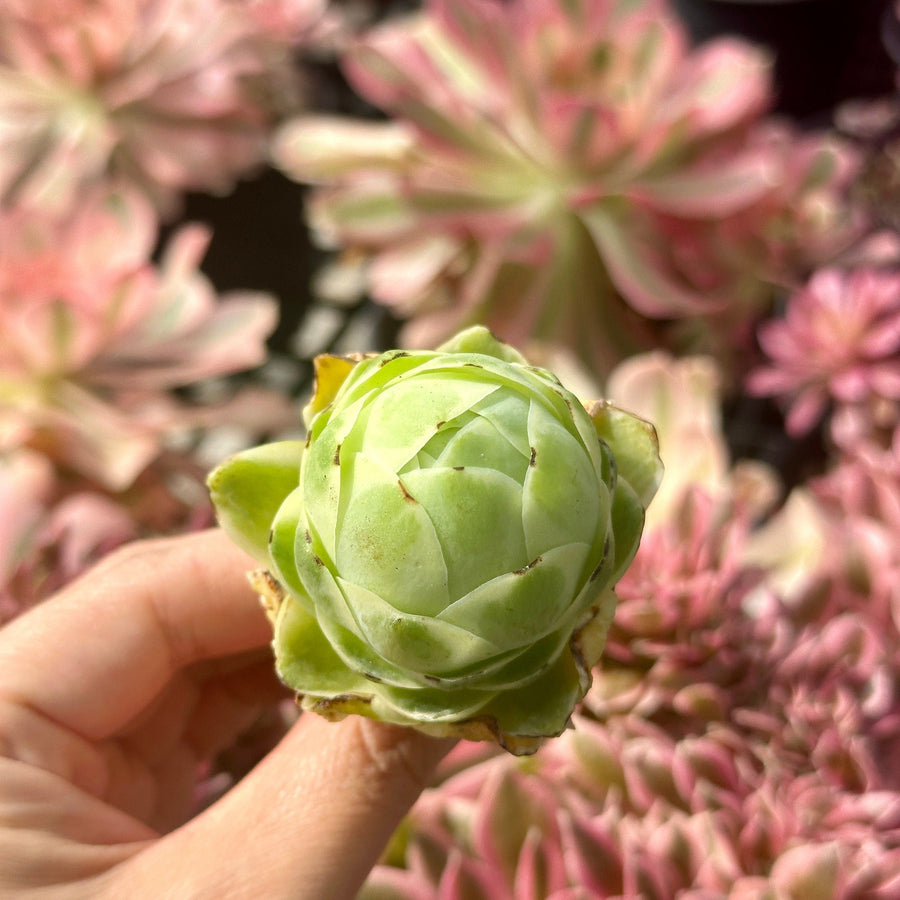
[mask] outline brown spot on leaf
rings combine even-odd
[[[525,566],[519,569],[514,571],[513,574],[518,575],[524,574],[537,565],[542,562],[542,558],[543,557],[539,556]]]
[[[383,358],[379,364],[379,368],[383,367],[393,361],[402,358],[410,356],[409,352],[405,351],[398,351]]]
[[[248,580],[257,594],[269,620],[274,623],[277,617],[278,611],[286,596],[284,589],[269,571],[265,569],[257,569],[247,573]]]
[[[340,464],[341,444],[337,444],[333,460],[334,465],[339,466]]]
[[[536,447],[532,446],[530,448],[530,454],[529,467],[536,467]]]
[[[398,484],[400,488],[404,498],[407,502],[414,503],[418,502],[408,491],[402,481],[403,480],[398,479]]]
[[[604,544],[603,554],[598,564],[590,575],[589,580],[591,582],[595,581],[599,576],[604,568],[607,560],[611,551],[611,540],[609,535],[607,535]]]

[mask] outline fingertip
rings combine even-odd
[[[430,736],[410,727],[406,727],[363,718],[353,718],[349,725],[356,728],[359,738],[360,765],[380,772],[394,783],[417,794],[427,786],[437,765],[455,744],[455,740]]]
[[[428,784],[438,764],[454,745],[452,740],[432,737],[414,729],[357,716],[351,716],[339,722],[330,722],[314,714],[306,713],[298,724],[295,739],[306,748],[305,756],[318,760],[321,776],[352,787],[358,807],[385,812],[396,806],[399,819]]]

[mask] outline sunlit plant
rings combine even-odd
[[[11,0],[0,9],[0,204],[27,202],[58,208],[80,200],[81,190],[114,175],[144,190],[161,210],[172,212],[185,190],[222,193],[265,158],[266,137],[277,112],[297,108],[291,51],[322,15],[326,0],[57,0],[47,3]]]
[[[681,25],[664,2],[524,0],[433,0],[422,13],[375,28],[344,54],[344,70],[357,92],[391,117],[386,123],[307,115],[286,126],[275,143],[275,160],[290,176],[319,186],[310,199],[309,219],[320,242],[341,252],[336,266],[361,269],[371,295],[408,320],[404,344],[430,347],[462,325],[482,321],[521,347],[533,338],[566,344],[602,372],[619,357],[659,341],[673,318],[684,341],[709,328],[732,343],[742,335],[746,321],[768,305],[774,283],[789,281],[848,240],[856,227],[841,200],[841,188],[855,166],[849,150],[822,136],[802,136],[764,117],[773,95],[767,54],[741,40],[726,37],[692,49]]]
[[[275,326],[277,311],[272,297],[251,291],[221,299],[198,267],[211,235],[203,226],[188,226],[174,234],[158,266],[148,260],[156,237],[156,219],[149,202],[136,190],[100,189],[86,196],[72,212],[48,215],[24,205],[0,214],[0,448],[28,445],[107,488],[125,489],[160,451],[167,434],[213,421],[206,414],[193,411],[174,395],[173,389],[257,365],[265,358],[265,338]]]

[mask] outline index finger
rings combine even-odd
[[[271,639],[271,628],[244,574],[255,564],[217,529],[180,537],[138,542],[111,554],[105,561],[61,592],[0,630],[0,697],[32,709],[87,738],[97,741],[115,734],[154,699],[177,671],[196,661],[230,655],[265,646]]]

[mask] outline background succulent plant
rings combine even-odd
[[[0,4],[0,334],[0,498],[0,622],[42,599],[122,540],[199,528],[211,523],[204,473],[238,447],[296,435],[296,401],[313,354],[430,341],[479,316],[560,376],[564,356],[590,361],[578,396],[602,396],[657,423],[667,478],[651,505],[639,554],[617,586],[618,612],[590,690],[573,715],[575,727],[528,758],[513,758],[488,742],[460,742],[435,787],[422,797],[362,896],[387,900],[578,900],[639,895],[667,900],[814,896],[823,900],[894,898],[900,876],[900,712],[900,445],[896,379],[898,4],[892,0],[820,3],[613,2],[331,0],[328,14],[349,11],[340,38],[364,21],[377,24],[333,59],[334,41],[306,43],[321,0],[6,0]],[[200,776],[199,804],[241,776],[277,739],[255,728]],[[197,274],[208,231],[158,232],[150,207],[114,181],[120,216],[99,216],[97,199],[117,176],[150,195],[157,212],[212,224],[216,234]],[[272,100],[299,75],[317,113],[272,139]],[[692,208],[664,209],[646,181],[661,173],[671,187],[739,175],[722,197],[701,189]],[[274,318],[269,304],[218,307],[223,291],[250,287],[277,293],[282,303],[266,366],[247,375],[230,374],[265,357],[262,339]],[[716,358],[670,357],[710,326],[718,330]],[[594,116],[609,142],[566,145],[569,124]],[[879,233],[839,254],[859,223],[849,199],[865,207]],[[597,208],[607,217],[606,251],[574,224]],[[298,204],[308,191],[311,224],[326,252],[307,239]],[[252,398],[221,404],[245,377],[253,380]],[[58,387],[90,404],[47,407]],[[267,143],[281,166],[312,189],[264,166]],[[566,23],[586,9],[594,31]],[[618,353],[632,355],[600,388]],[[400,341],[391,312],[408,321]],[[257,165],[264,177],[236,181]],[[810,132],[834,122],[838,135]],[[230,315],[234,340],[220,339]]]
[[[722,38],[691,49],[685,30],[664,2],[525,0],[507,5],[496,0],[433,0],[420,12],[367,32],[342,56],[346,75],[360,95],[392,117],[386,123],[307,114],[286,125],[275,142],[276,163],[291,177],[316,186],[309,203],[309,223],[323,245],[343,252],[336,265],[361,268],[369,292],[409,321],[401,341],[408,346],[432,346],[463,325],[481,321],[518,347],[533,339],[565,344],[603,374],[622,356],[657,344],[668,320],[680,320],[678,342],[701,340],[704,329],[733,344],[747,318],[768,307],[776,283],[789,282],[854,236],[857,222],[841,202],[841,192],[856,165],[851,149],[830,137],[796,134],[790,126],[764,117],[774,96],[768,55],[738,38]]]

